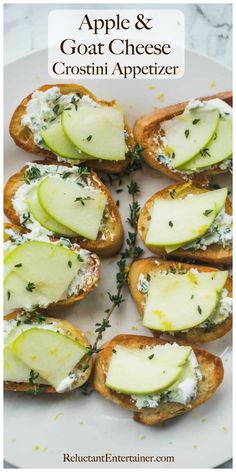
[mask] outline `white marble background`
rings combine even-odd
[[[163,1],[162,4],[146,4],[144,8],[177,8],[184,12],[186,25],[186,47],[211,57],[224,65],[231,67],[232,61],[232,6],[229,4],[170,4],[166,5]],[[4,31],[4,57],[5,65],[27,54],[36,50],[47,48],[47,17],[49,12],[54,9],[84,8],[84,5],[74,4],[32,4],[5,4],[4,8],[5,12]],[[92,5],[86,5],[86,9],[93,8],[109,8],[109,5],[100,4]],[[122,8],[132,8],[132,5],[126,4]],[[121,6],[117,4],[112,7],[117,8]]]

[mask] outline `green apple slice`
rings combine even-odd
[[[25,286],[24,290],[34,297],[37,293],[37,299],[42,294],[48,302],[55,302],[66,297],[69,285],[77,273],[82,263],[78,258],[76,253],[69,249],[56,244],[40,241],[29,241],[21,245],[16,246],[12,252],[7,254],[4,261],[7,267],[16,274],[20,278],[24,281]],[[5,279],[5,291],[10,290],[6,283]],[[11,291],[14,291],[14,283]],[[14,297],[10,297],[10,301]],[[11,277],[12,284],[12,274]]]
[[[29,381],[30,373],[31,369],[15,355],[12,351],[10,347],[6,347],[4,350],[4,381],[23,382],[27,382]]]
[[[121,393],[134,394],[151,394],[161,392],[177,381],[183,371],[184,366],[189,358],[192,348],[184,346],[173,347],[169,346],[156,346],[155,348],[145,349],[129,348],[117,345],[113,351],[105,383],[110,388]]]
[[[38,188],[38,196],[40,204],[49,215],[59,223],[67,227],[79,235],[92,240],[96,240],[106,203],[106,197],[104,193],[99,190],[79,186],[73,182],[65,181],[52,177],[47,177],[41,181]]]
[[[37,221],[45,228],[57,234],[70,237],[76,236],[76,233],[57,222],[48,215],[40,204],[38,199],[37,190],[37,186],[33,186],[28,193],[26,198],[26,202],[30,212]]]
[[[143,325],[148,328],[160,331],[179,331],[193,328],[204,322],[215,311],[219,298],[219,294],[225,284],[228,275],[227,271],[217,273],[211,272],[204,272],[194,273],[190,271],[185,274],[154,274],[151,279],[148,291],[144,312]]]
[[[174,169],[177,169],[195,157],[201,150],[205,148],[207,144],[212,138],[217,126],[219,118],[219,110],[205,110],[197,109],[177,116],[163,123],[162,128],[164,130],[168,148],[171,149],[170,157],[172,158],[171,163]]]
[[[168,200],[161,200],[157,199],[153,205],[150,224],[146,236],[146,244],[160,247],[181,245],[181,246],[202,236],[209,229],[215,218],[216,214],[215,207],[205,202],[198,202],[194,199],[176,200],[172,202]],[[209,212],[206,216],[204,213],[207,208]]]
[[[56,154],[60,156],[65,158],[78,160],[93,159],[93,157],[88,156],[84,153],[75,147],[71,142],[66,136],[62,128],[61,124],[61,120],[49,126],[46,130],[41,131],[41,135],[47,147],[51,150]]]
[[[51,299],[42,293],[36,288],[31,292],[26,289],[27,283],[13,271],[6,276],[4,283],[4,309],[7,313],[19,308],[24,308],[25,310],[29,310],[36,306],[40,306],[42,307],[47,306],[51,303]]]
[[[207,148],[186,164],[181,166],[181,170],[194,170],[203,169],[207,167],[213,166],[222,162],[227,159],[231,156],[233,152],[232,141],[232,120],[221,117],[213,137],[209,143],[208,142]]]
[[[183,199],[169,200],[156,199],[154,202],[151,213],[151,219],[146,238],[146,243],[162,247],[163,245],[169,253],[187,243],[197,239],[207,232],[219,212],[224,206],[227,196],[227,187],[210,192],[206,192],[192,195]]]
[[[60,391],[60,384],[71,372],[84,356],[87,352],[87,348],[83,346],[75,340],[63,334],[53,331],[41,328],[33,328],[22,333],[12,344],[12,350],[17,357],[34,371],[36,372],[58,391]]]
[[[223,208],[228,194],[228,190],[227,188],[223,188],[213,191],[207,193],[207,200],[211,205],[215,204],[216,216],[216,217]],[[175,245],[165,246],[165,250],[167,254],[171,253],[183,245],[181,244],[177,244]],[[206,193],[202,193],[202,194],[197,195],[198,200],[204,200],[205,202],[206,197]]]
[[[74,146],[78,148],[85,153],[96,158],[107,160],[124,160],[127,149],[125,141],[124,130],[124,119],[122,111],[118,107],[114,107],[103,105],[94,107],[89,104],[83,104],[76,109],[64,111],[61,118],[63,131]]]

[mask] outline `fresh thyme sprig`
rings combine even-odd
[[[102,181],[106,184],[108,184],[112,186],[114,182],[118,181],[119,185],[123,184],[122,183],[122,178],[133,173],[134,172],[142,169],[141,153],[142,153],[144,149],[139,146],[139,144],[135,144],[133,151],[129,151],[127,156],[132,158],[128,166],[123,172],[118,175],[116,175],[106,174],[106,178],[103,178]]]
[[[137,195],[140,191],[138,184],[132,180],[127,186],[128,192],[132,197],[132,201],[129,207],[131,211],[127,220],[133,230],[132,232],[128,232],[128,236],[126,240],[126,246],[123,252],[121,252],[120,257],[117,263],[118,271],[116,274],[116,292],[112,294],[108,291],[108,296],[111,303],[110,307],[104,311],[105,315],[101,322],[95,324],[96,327],[95,332],[97,335],[94,343],[89,347],[88,354],[90,356],[97,353],[101,350],[98,346],[106,329],[111,327],[110,322],[110,318],[115,308],[120,306],[125,300],[122,293],[127,280],[130,267],[135,258],[139,257],[143,251],[136,243],[137,241],[137,223],[140,211],[140,207],[136,199]]]

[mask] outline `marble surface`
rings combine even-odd
[[[186,25],[186,47],[192,49],[198,53],[206,55],[228,67],[232,67],[232,6],[229,4],[190,4],[186,5],[180,4],[170,5],[160,4],[156,4],[156,8],[178,8],[184,13]],[[84,8],[84,5],[42,4],[5,4],[4,9],[4,63],[7,64],[37,50],[47,48],[47,16],[50,11],[57,8]],[[232,462],[229,461],[218,468],[232,468]],[[108,5],[99,4],[95,8],[108,8]],[[154,8],[153,4],[146,4],[144,8]],[[5,463],[3,468],[12,468],[11,464]],[[125,4],[123,8],[132,8],[132,5]],[[86,9],[94,8],[94,5],[86,5]],[[118,8],[118,4],[114,7]]]
[[[229,4],[170,4],[166,5],[163,1],[162,4],[146,4],[144,8],[179,8],[185,14],[186,32],[186,47],[194,50],[199,53],[207,55],[224,65],[231,67],[232,61],[232,6]],[[49,12],[54,9],[85,8],[84,5],[60,4],[32,4],[5,4],[4,8],[5,12],[4,27],[5,49],[4,59],[7,64],[27,54],[36,50],[47,48],[47,17]],[[96,8],[108,8],[108,5],[100,4],[96,4]],[[95,5],[86,5],[86,9],[93,9]],[[126,4],[122,8],[132,8],[132,5]],[[121,6],[117,4],[112,7],[117,8]]]

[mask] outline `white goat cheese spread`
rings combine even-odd
[[[197,392],[198,381],[201,380],[202,376],[197,359],[193,351],[192,352],[186,366],[180,378],[169,388],[165,391],[159,394],[149,395],[131,395],[132,399],[134,400],[135,404],[138,409],[147,408],[157,408],[161,402],[167,403],[172,402],[180,403],[186,405],[196,398]],[[175,347],[179,345],[175,343],[171,345],[168,343],[162,347],[169,346]]]
[[[88,103],[97,108],[100,105],[95,102],[87,95],[83,95],[82,97],[77,93],[61,94],[59,87],[54,86],[45,91],[36,90],[33,94],[26,107],[26,113],[22,119],[22,124],[30,129],[34,136],[34,140],[35,144],[43,149],[48,149],[43,140],[40,133],[41,131],[46,129],[57,121],[59,121],[62,111],[71,107],[77,103]]]
[[[190,100],[185,109],[183,113],[187,113],[198,108],[201,108],[205,110],[218,110],[220,114],[224,116],[225,119],[232,119],[232,107],[222,100],[217,98],[206,101],[194,100],[195,99]],[[166,147],[168,147],[168,142],[165,136],[158,135],[153,138],[153,143],[160,143],[156,151],[157,155],[157,159],[160,163],[165,165],[170,168],[174,172],[188,174],[202,172],[202,169],[198,170],[199,169],[191,170],[186,170],[182,171],[177,169],[173,169],[172,164],[172,160],[168,154],[165,150]],[[222,170],[231,169],[232,165],[232,158],[230,158],[216,165]],[[214,169],[214,166],[209,167]]]

